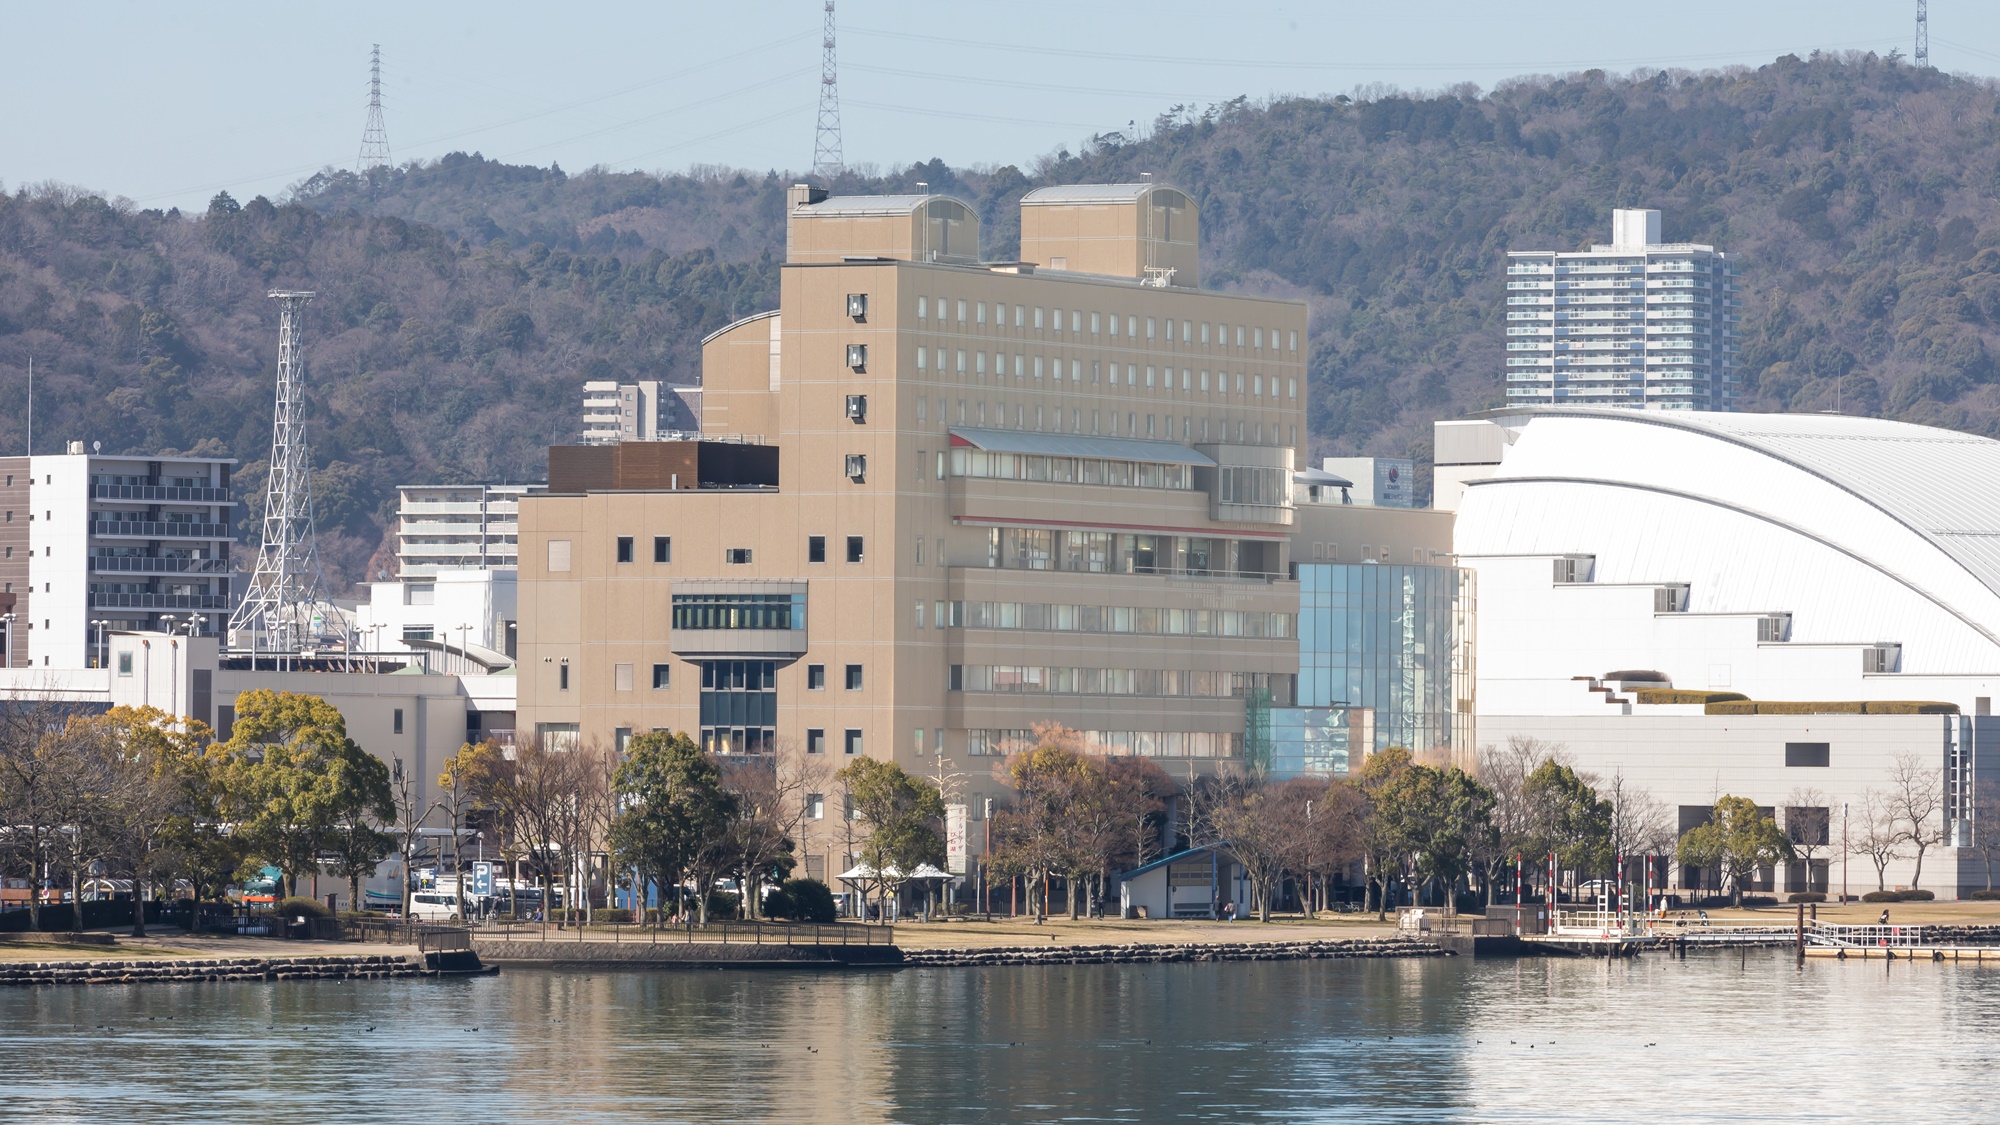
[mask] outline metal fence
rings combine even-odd
[[[633,943],[707,943],[759,945],[894,945],[894,926],[849,923],[820,924],[812,923],[716,922],[705,925],[655,926],[634,923],[578,925],[504,923],[479,927],[475,935],[482,940],[544,942],[549,941],[609,941],[614,944]]]

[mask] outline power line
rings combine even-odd
[[[369,102],[357,169],[364,174],[371,168],[388,166],[391,159],[381,101],[380,45],[374,43],[371,54],[371,73]]]
[[[813,165],[814,173],[826,177],[838,176],[844,169],[842,149],[835,47],[835,0],[824,0],[824,15],[822,71]]]

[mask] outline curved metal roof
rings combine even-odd
[[[796,210],[809,212],[818,215],[884,216],[912,214],[930,202],[947,201],[957,204],[976,216],[977,212],[968,203],[953,196],[935,193],[873,196],[832,196],[815,203],[799,205]]]
[[[1172,190],[1180,194],[1186,194],[1170,184],[1139,183],[1062,185],[1035,189],[1025,194],[1020,201],[1024,204],[1108,203],[1131,202],[1156,189]]]
[[[1512,418],[1593,417],[1694,431],[1750,449],[1820,478],[1884,513],[1951,557],[1989,589],[2000,594],[2000,440],[1910,423],[1834,414],[1765,414],[1634,410],[1596,407],[1519,407],[1492,412],[1494,420],[1504,425]]]

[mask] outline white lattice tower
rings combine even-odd
[[[371,168],[387,166],[391,159],[381,101],[380,47],[377,43],[372,48],[369,104],[357,167],[364,173]]]
[[[230,649],[289,654],[332,645],[346,646],[345,621],[331,604],[317,553],[310,481],[310,456],[304,428],[305,401],[300,312],[315,293],[303,291],[271,291],[268,296],[280,302],[281,312],[272,442],[257,564],[242,600],[229,621]]]
[[[813,168],[815,173],[825,177],[838,176],[844,169],[842,149],[835,47],[835,0],[824,0],[823,52],[821,84]]]
[[[1914,64],[1919,68],[1928,67],[1930,63],[1927,10],[1927,0],[1917,0]]]

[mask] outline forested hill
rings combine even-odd
[[[1872,57],[1817,57],[1716,74],[1521,80],[1493,92],[1243,103],[1165,114],[1141,137],[1106,135],[1022,169],[954,170],[934,161],[879,178],[845,177],[835,191],[911,191],[919,179],[980,207],[990,257],[1013,256],[1018,196],[1035,185],[1136,179],[1142,171],[1190,190],[1201,203],[1206,284],[1304,298],[1313,304],[1313,452],[1427,452],[1429,422],[1499,402],[1504,252],[1511,248],[1580,248],[1607,238],[1613,206],[1660,207],[1667,239],[1712,243],[1741,256],[1750,409],[1813,410],[1840,407],[2000,435],[2000,378],[1991,355],[2000,326],[2000,95],[1992,85]],[[219,448],[250,462],[242,483],[256,487],[267,440],[274,314],[262,292],[274,285],[317,289],[309,326],[324,549],[344,580],[362,578],[388,524],[397,482],[539,477],[544,443],[569,437],[585,377],[695,377],[700,334],[774,303],[786,175],[724,172],[664,176],[518,167],[457,155],[362,177],[331,172],[301,184],[280,204],[218,198],[203,215],[131,211],[76,191],[33,189],[0,196],[0,451],[20,449],[25,360],[37,356],[38,448],[75,435],[124,451]]]

